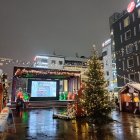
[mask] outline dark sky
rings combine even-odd
[[[103,41],[109,38],[109,17],[115,12],[120,12],[126,8],[130,0],[0,0],[0,57],[5,57],[22,60],[27,60],[31,61],[35,55],[40,54],[51,54],[55,51],[57,55],[71,56],[75,56],[76,51],[80,55],[89,56],[91,51],[92,45],[95,44],[100,51],[101,49],[101,45]]]

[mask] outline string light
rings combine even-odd
[[[138,83],[139,85],[139,83],[130,79],[125,77],[126,76],[121,76],[117,74],[117,76],[121,78],[132,82],[133,83]]]
[[[140,44],[140,40],[136,40],[138,41],[134,41],[134,42],[124,46],[126,48],[122,48],[117,51],[115,51],[115,54],[120,55],[122,55],[122,52],[125,51],[127,52],[127,47],[129,47],[129,46],[133,48],[134,46],[136,49],[137,50]],[[123,49],[123,50],[122,51],[122,49]]]

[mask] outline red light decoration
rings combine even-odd
[[[136,5],[134,1],[132,1],[128,4],[127,9],[128,14],[129,13],[133,12],[134,9]]]

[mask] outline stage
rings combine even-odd
[[[52,107],[50,108],[57,107],[67,107],[68,102],[69,103],[76,102],[73,100],[65,100],[61,101],[57,100],[49,100],[45,101],[33,101],[25,102],[26,108],[26,109],[41,108],[49,108]],[[15,109],[16,107],[16,102],[12,102],[10,103],[9,103],[6,105],[12,109]]]

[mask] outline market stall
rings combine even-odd
[[[120,110],[123,111],[134,113],[140,113],[140,84],[136,83],[127,83],[124,87],[123,86],[121,90],[120,88],[119,94],[120,106]]]

